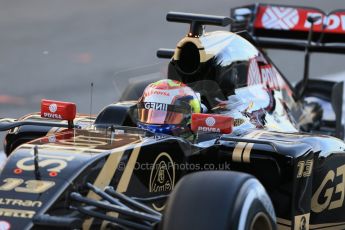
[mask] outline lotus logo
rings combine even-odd
[[[209,118],[206,118],[205,122],[207,126],[211,127],[215,125],[216,123],[216,122],[215,118],[211,117],[207,117]]]
[[[49,105],[49,110],[51,113],[55,113],[57,110],[57,104],[54,103]]]
[[[175,167],[174,162],[170,156],[170,155],[164,152],[163,152],[158,155],[153,164],[151,174],[150,172],[149,190],[150,192],[155,193],[160,193],[169,192],[173,189],[175,182]],[[164,203],[157,202],[153,204],[153,206],[156,210],[160,211],[164,209]]]

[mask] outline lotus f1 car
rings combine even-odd
[[[29,114],[19,119],[1,119],[0,131],[8,131],[5,139],[4,148],[8,158],[0,173],[0,229],[92,229],[96,228],[127,229],[345,229],[345,144],[343,140],[343,126],[341,122],[343,83],[308,79],[309,53],[316,52],[345,53],[344,37],[345,15],[344,11],[335,11],[328,15],[316,9],[259,4],[231,9],[231,18],[215,16],[172,12],[167,15],[167,21],[190,23],[190,31],[177,45],[175,50],[162,49],[157,52],[158,56],[171,58],[166,77],[184,82],[200,94],[201,101],[208,109],[207,113],[192,115],[193,140],[177,136],[157,134],[136,127],[138,97],[148,82],[137,83],[129,86],[121,100],[106,107],[96,116],[76,114],[76,104],[42,99],[40,113]],[[306,68],[303,80],[293,88],[268,57],[263,48],[272,48],[302,50],[306,52]],[[231,26],[231,31],[204,32],[204,25]],[[232,116],[224,113],[226,105],[238,103]],[[318,100],[330,104],[334,111],[324,110]],[[324,114],[334,112],[334,120],[326,120]]]

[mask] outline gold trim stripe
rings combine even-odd
[[[122,193],[126,192],[135,167],[136,162],[140,152],[141,147],[143,143],[140,143],[135,146],[134,147],[126,166],[126,167],[122,175],[118,185],[116,191]],[[118,213],[114,212],[107,212],[106,214],[113,217],[118,217]],[[107,226],[108,221],[103,221],[101,227],[101,229],[106,229],[106,224]]]
[[[341,230],[345,229],[345,222],[340,222],[338,223],[330,223],[320,224],[310,225],[310,229],[321,230]]]
[[[253,149],[254,143],[248,143],[246,146],[242,156],[243,158],[243,162],[248,163],[250,163],[250,154],[252,147]]]
[[[243,162],[248,163],[250,163],[250,154],[252,149],[254,145],[254,143],[248,143],[247,146],[246,146],[242,156],[243,160]],[[253,138],[258,138],[265,132],[258,132],[251,137]]]
[[[245,148],[246,144],[245,142],[239,142],[236,146],[233,152],[232,157],[232,161],[239,162],[240,162],[243,160],[241,159],[243,150]]]
[[[133,146],[136,142],[132,143],[117,149],[115,149],[115,151],[110,154],[102,169],[98,175],[93,185],[103,190],[104,190],[105,187],[109,185],[114,175],[124,153],[127,149]],[[90,229],[91,226],[93,221],[93,218],[88,218],[90,219],[85,220],[83,224],[83,229]],[[99,200],[100,198],[99,196],[92,191],[89,191],[87,197],[93,199]]]
[[[122,149],[124,150],[118,151],[111,153],[107,160],[98,176],[95,181],[93,185],[100,188],[100,189],[104,190],[105,187],[108,186],[115,173],[116,169],[118,168],[118,164],[119,164],[125,150],[126,149]],[[89,218],[84,221],[83,225],[83,229],[90,229],[91,226],[93,221],[93,218]],[[93,199],[99,200],[100,198],[97,194],[90,190],[87,196],[87,197]]]
[[[122,193],[127,191],[128,186],[134,170],[135,169],[135,165],[137,161],[138,156],[142,145],[142,143],[140,143],[135,146],[128,162],[121,178],[119,183],[117,187],[117,192],[118,192]]]
[[[111,183],[110,182],[114,175],[122,156],[123,156],[124,150],[120,152],[115,152],[110,155],[104,165],[101,171],[95,181],[93,185],[101,189],[102,190],[107,186]],[[90,190],[87,196],[87,197],[91,199],[100,199],[100,198],[97,194]]]
[[[345,229],[345,222],[340,222],[336,223],[332,223],[314,224],[315,225],[310,224],[310,229],[319,230],[341,230]],[[290,229],[291,225],[291,220],[289,220],[281,218],[277,218],[277,222],[278,230],[285,230]]]
[[[277,218],[277,223],[278,223],[291,226],[291,222],[292,224],[291,220],[280,218],[277,217],[276,220]]]
[[[345,225],[345,222],[340,222],[338,223],[329,223],[319,224],[311,225],[311,228],[315,229],[318,228],[329,227],[339,225]]]
[[[250,161],[250,152],[254,144],[255,143],[239,142],[236,146],[233,152],[232,156],[232,160],[236,162],[242,162],[242,156],[244,162],[249,163]],[[244,138],[254,138],[259,136],[265,132],[262,130],[256,130],[244,136]]]
[[[333,226],[321,228],[315,228],[311,226],[310,225],[310,229],[325,230],[343,230],[345,229],[345,225],[336,225],[338,226]]]
[[[282,225],[278,223],[277,225],[277,229],[280,230],[291,230],[291,227],[284,225]]]

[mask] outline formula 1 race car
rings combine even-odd
[[[3,145],[8,158],[0,173],[0,229],[92,229],[97,228],[126,229],[345,229],[345,144],[343,140],[342,107],[343,82],[334,82],[308,79],[309,56],[311,52],[344,53],[345,47],[343,43],[345,11],[335,11],[328,15],[317,9],[258,4],[231,9],[231,18],[207,15],[171,12],[167,16],[168,21],[191,24],[189,32],[177,45],[176,50],[162,49],[157,52],[158,57],[171,58],[168,68],[167,78],[183,82],[198,93],[208,112],[192,114],[191,129],[194,133],[192,139],[173,135],[159,134],[137,127],[138,99],[149,82],[145,80],[129,85],[119,102],[108,105],[96,116],[77,114],[75,103],[42,100],[40,113],[29,114],[17,120],[5,118],[0,120],[0,131],[8,131]],[[272,48],[302,50],[306,52],[306,66],[303,80],[294,87],[287,81],[268,57],[263,48]],[[204,32],[204,25],[231,26],[231,31]],[[333,120],[325,119],[325,113],[333,113]],[[334,111],[325,110],[327,103]],[[233,115],[229,115],[229,105]]]

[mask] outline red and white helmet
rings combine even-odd
[[[191,113],[200,113],[201,109],[201,103],[196,93],[188,86],[178,81],[168,79],[164,79],[150,84],[145,89],[142,96],[139,100],[138,105],[138,125],[143,128],[148,129],[154,132],[169,133],[175,126],[185,126],[190,124],[191,120]]]

